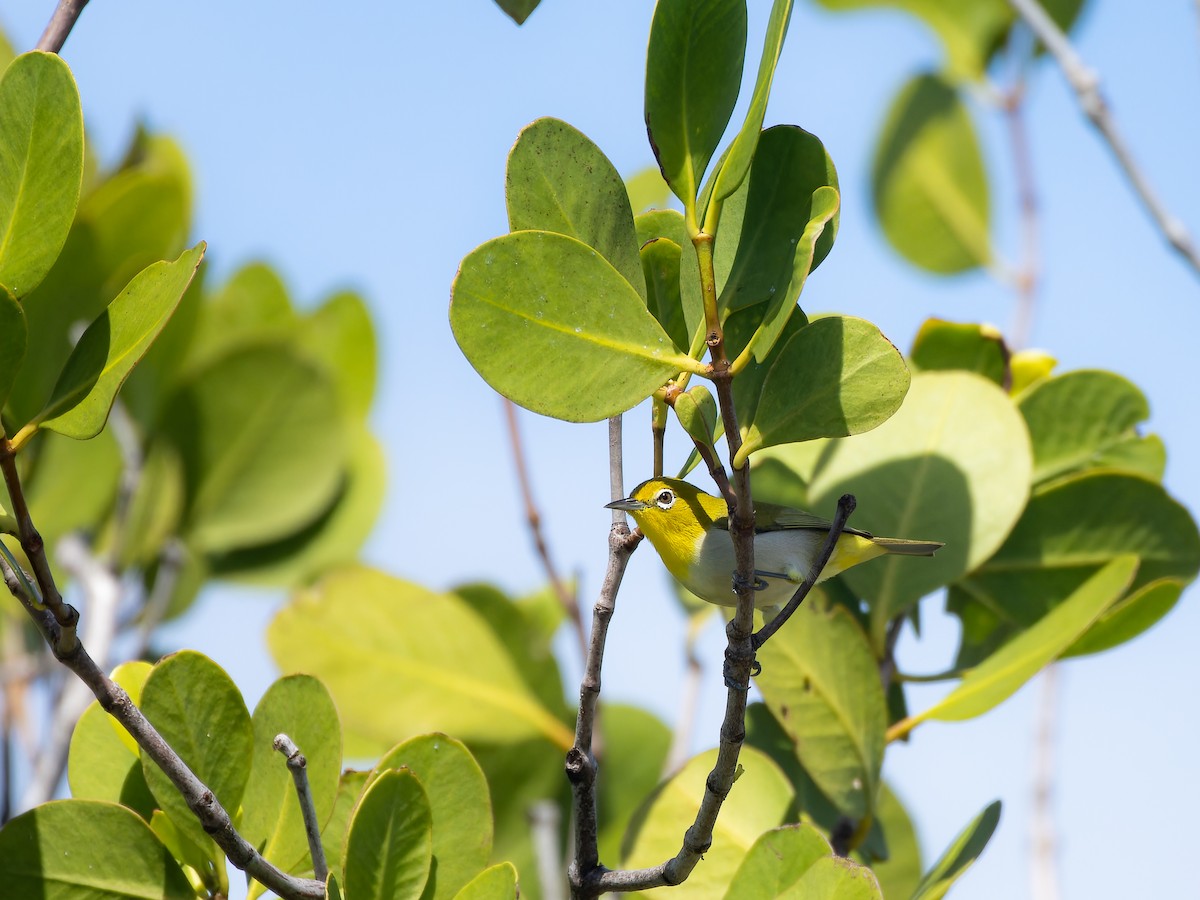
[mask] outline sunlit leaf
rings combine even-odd
[[[478,874],[454,896],[454,900],[516,900],[518,895],[517,886],[517,871],[511,862],[503,862],[495,865]]]
[[[355,900],[419,900],[431,871],[432,820],[428,802],[419,780],[407,771],[387,771],[368,788],[356,810],[350,825],[344,864],[346,896]]]
[[[1008,369],[1008,350],[999,331],[992,326],[958,323],[932,318],[923,323],[913,343],[910,360],[914,367],[924,370],[960,370],[974,372],[999,385],[1004,385]]]
[[[912,896],[912,900],[940,900],[953,884],[982,853],[999,823],[1001,808],[1001,801],[994,801],[981,812],[955,839],[924,877]]]

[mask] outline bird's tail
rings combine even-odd
[[[945,546],[943,542],[907,540],[903,539],[872,537],[873,543],[882,548],[888,553],[900,555],[929,557],[934,555],[936,551]]]

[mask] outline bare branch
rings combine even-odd
[[[827,564],[844,529],[848,518],[855,508],[856,502],[854,495],[846,494],[839,499],[836,514],[820,553],[811,566],[808,574],[781,612],[770,622],[765,624],[753,637],[753,645],[756,650],[780,629],[799,607],[814,585]]]
[[[43,33],[35,49],[55,53],[59,53],[83,9],[87,4],[88,0],[59,0],[57,7]]]
[[[528,811],[534,859],[543,900],[564,900],[564,890],[562,878],[562,863],[559,838],[561,822],[561,815],[558,803],[552,800],[541,800],[531,805]]]
[[[301,812],[315,877],[319,882],[324,882],[328,874],[328,868],[320,835],[320,826],[318,822],[307,776],[306,759],[300,750],[288,735],[281,733],[274,738],[273,747],[285,756],[288,768],[292,775]]]
[[[1173,248],[1200,274],[1200,256],[1185,225],[1167,209],[1134,159],[1124,137],[1119,131],[1101,90],[1099,75],[1086,65],[1059,27],[1036,0],[1007,0],[1011,6],[1026,23],[1058,63],[1077,98],[1082,110],[1108,144],[1123,172],[1146,209]]]
[[[576,594],[568,588],[553,562],[541,528],[541,517],[534,500],[521,439],[515,404],[506,397],[503,401],[518,480],[525,506],[527,522],[539,557],[554,592],[575,630],[581,657],[585,657],[587,652],[587,640]]]

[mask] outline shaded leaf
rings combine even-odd
[[[131,371],[166,324],[195,273],[206,247],[202,242],[171,263],[158,262],[139,273],[86,330],[63,369],[49,402],[34,420],[42,427],[76,439],[91,439],[103,429],[118,391]]]
[[[657,165],[653,165],[640,170],[624,179],[632,211],[635,215],[650,209],[665,206],[671,195],[669,186],[665,182]]]
[[[886,841],[888,854],[886,859],[874,861],[870,865],[885,898],[909,898],[922,878],[922,861],[919,843],[913,822],[899,799],[885,781],[881,784],[876,810],[876,820],[882,827]]]
[[[924,877],[912,896],[912,900],[940,900],[953,884],[982,853],[999,822],[1001,807],[1000,801],[994,801],[981,812],[956,838]]]
[[[656,238],[647,242],[639,252],[646,286],[648,309],[669,336],[677,349],[686,352],[690,341],[687,322],[685,318],[680,291],[680,271],[681,247],[668,238]]]
[[[196,894],[178,864],[138,814],[115,804],[86,800],[60,800],[43,804],[9,821],[0,831],[0,871],[4,872],[5,897],[11,900],[41,900],[48,897],[86,897],[92,900],[121,900],[132,897],[192,900]]]
[[[703,374],[704,366],[677,351],[627,280],[592,249],[572,238],[550,232],[530,231],[506,235],[483,244],[465,258],[453,285],[450,318],[456,341],[478,373],[497,391],[530,410],[569,421],[597,421],[633,407],[682,370]]]
[[[744,444],[733,461],[734,468],[742,466],[750,454],[764,447],[825,437],[838,437],[870,430],[887,420],[901,405],[909,386],[909,373],[899,352],[871,323],[858,318],[833,316],[813,321],[788,340],[764,379],[761,396],[752,422],[744,430]]]
[[[341,872],[343,867],[344,853],[351,817],[367,785],[371,773],[364,771],[346,770],[341,775],[332,813],[322,829],[321,840],[330,872]]]
[[[764,832],[754,843],[740,864],[724,896],[728,900],[773,900],[782,895],[799,880],[810,867],[820,859],[832,855],[832,850],[826,838],[810,824],[792,824]]]
[[[4,71],[0,83],[0,109],[5,110],[0,122],[0,283],[17,297],[25,297],[47,274],[64,245],[79,201],[83,168],[83,121],[78,91],[68,65],[57,54],[35,51],[18,56]]]
[[[650,33],[645,84],[645,117],[653,149],[667,183],[689,211],[694,209],[699,185],[730,119],[739,92],[746,46],[747,16],[744,0],[660,0],[655,7]]]
[[[346,435],[339,417],[336,390],[324,371],[299,358],[295,351],[285,346],[257,344],[239,348],[191,373],[172,395],[161,427],[165,437],[174,443],[182,458],[188,487],[186,535],[194,547],[214,553],[289,536],[316,518],[329,504],[339,487],[344,469]]]
[[[708,389],[702,385],[697,385],[676,397],[673,406],[677,419],[684,430],[693,440],[713,449],[715,437],[720,433],[721,420],[716,401]]]
[[[518,25],[522,25],[531,13],[539,4],[541,0],[494,0],[500,8]]]
[[[3,407],[23,362],[25,356],[27,343],[27,327],[24,313],[21,306],[9,290],[0,283],[0,408]]]
[[[506,197],[511,232],[530,230],[552,232],[572,237],[599,252],[628,282],[642,298],[646,295],[629,197],[626,187],[612,163],[590,139],[566,122],[552,118],[540,118],[523,129],[509,155],[506,170]]]
[[[870,600],[872,645],[881,648],[888,621],[931,591],[955,579],[990,557],[1007,537],[1025,506],[1031,468],[1030,452],[1024,423],[1006,394],[981,376],[965,372],[916,372],[903,406],[892,418],[872,432],[832,443],[822,456],[809,486],[810,508],[819,513],[831,513],[842,493],[852,492],[859,502],[851,524],[874,534],[921,540],[939,540],[947,543],[932,559],[886,557],[852,569],[842,576],[857,595]]]
[[[858,821],[872,813],[882,765],[887,724],[886,704],[878,673],[878,665],[863,632],[848,611],[837,606],[825,612],[810,604],[802,605],[779,638],[766,643],[758,652],[763,671],[755,680],[769,709],[793,742],[796,754],[808,774],[841,813]]]
[[[986,325],[957,323],[931,318],[923,323],[914,341],[910,359],[913,366],[923,370],[962,370],[976,373],[1003,387],[1008,369],[1008,350],[999,331],[992,326]]]
[[[926,74],[910,80],[898,94],[887,117],[876,151],[872,177],[875,212],[891,245],[912,264],[935,273],[951,274],[987,265],[992,259],[989,231],[989,198],[987,177],[971,118],[954,88],[939,76]]]
[[[608,772],[621,775],[598,780],[598,801],[600,816],[598,845],[601,860],[620,860],[622,840],[632,818],[660,781],[672,738],[671,730],[656,716],[649,711],[625,704],[604,702],[601,707],[600,718],[604,744],[604,766]]]

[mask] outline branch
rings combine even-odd
[[[59,53],[83,9],[87,4],[88,0],[60,0],[35,49],[55,53]]]
[[[273,747],[286,757],[287,766],[292,775],[301,812],[316,880],[322,883],[326,881],[328,870],[320,835],[320,826],[318,822],[307,776],[306,759],[299,749],[288,735],[281,733],[274,738]]]
[[[532,847],[542,900],[562,900],[564,893],[561,875],[562,869],[560,842],[561,811],[557,801],[545,799],[533,803],[528,810]]]
[[[1123,136],[1118,130],[1107,103],[1101,92],[1099,75],[1087,66],[1075,50],[1067,37],[1036,0],[1007,0],[1055,59],[1076,95],[1081,108],[1109,146],[1126,177],[1146,209],[1173,248],[1200,274],[1200,258],[1185,225],[1166,209],[1139,166],[1135,162]]]
[[[837,510],[829,532],[818,556],[814,561],[808,574],[781,612],[754,634],[752,641],[755,651],[759,648],[778,631],[796,611],[816,583],[821,573],[827,564],[851,514],[855,510],[856,502],[854,495],[846,494],[839,499]]]
[[[113,572],[92,555],[83,540],[76,535],[69,535],[58,544],[58,554],[63,566],[82,587],[89,615],[84,625],[84,639],[93,650],[98,666],[105,671],[109,668],[108,657],[116,632],[116,621],[121,595],[121,586]],[[71,736],[78,720],[93,699],[85,684],[73,679],[65,684],[55,706],[51,722],[38,755],[34,773],[21,801],[22,807],[27,809],[49,800],[53,797],[66,765]]]
[[[0,573],[12,595],[21,603],[59,662],[72,671],[90,689],[102,707],[132,736],[141,749],[169,778],[206,831],[235,866],[288,900],[323,900],[326,889],[321,881],[291,877],[270,864],[234,829],[230,816],[210,789],[198,779],[120,687],[96,664],[76,635],[77,611],[63,604],[48,564],[41,539],[32,525],[16,468],[11,441],[0,437],[0,459],[15,517],[20,525],[21,543],[36,576],[44,608],[28,583],[4,554],[0,554]]]
[[[503,404],[505,410],[517,476],[525,507],[527,522],[539,557],[556,596],[574,627],[576,634],[581,656],[587,656],[587,640],[577,598],[574,591],[568,589],[552,560],[541,529],[541,518],[533,496],[520,434],[515,404],[505,397]]]
[[[574,896],[590,875],[599,869],[597,804],[595,782],[597,767],[592,748],[597,703],[601,684],[601,671],[608,627],[615,608],[615,601],[629,558],[641,539],[640,533],[630,533],[624,511],[613,509],[609,540],[608,562],[599,597],[593,609],[593,625],[581,683],[575,742],[566,755],[565,770],[573,794],[575,851],[567,873]],[[609,420],[610,491],[613,501],[624,497],[622,468],[621,419],[618,415]]]

